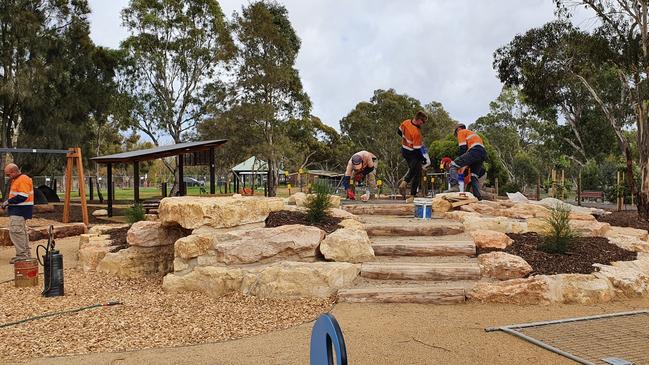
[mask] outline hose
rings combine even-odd
[[[57,312],[47,313],[42,315],[26,318],[18,321],[0,324],[0,328],[10,327],[11,326],[31,321],[48,317],[70,313],[80,312],[81,311],[101,307],[106,307],[118,305],[122,305],[124,303],[117,301],[111,301],[107,303],[98,304],[74,309]]]

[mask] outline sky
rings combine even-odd
[[[492,67],[493,52],[517,35],[554,19],[554,2],[550,0],[279,0],[288,10],[290,19],[302,43],[296,66],[300,73],[304,87],[313,103],[312,114],[318,116],[327,124],[339,129],[339,121],[361,101],[368,101],[376,89],[392,89],[416,98],[424,104],[438,100],[455,120],[470,124],[489,111],[489,103],[497,97],[502,87]],[[116,48],[128,34],[121,24],[120,11],[128,5],[128,0],[89,0],[91,8],[91,35],[96,44]],[[221,0],[220,4],[227,18],[247,4],[247,0]],[[584,14],[581,23],[590,21]]]

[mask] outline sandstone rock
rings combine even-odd
[[[609,242],[629,251],[649,253],[649,242],[647,241],[641,240],[636,237],[630,236],[609,236],[608,238]]]
[[[362,223],[355,219],[343,219],[338,225],[344,228],[345,228],[361,230],[365,231],[366,230],[366,226]]]
[[[595,274],[595,276],[604,278],[611,282],[617,293],[626,297],[640,297],[649,294],[649,275],[639,270],[631,268],[624,268],[599,264],[594,264],[601,270]]]
[[[189,265],[190,260],[186,260],[182,258],[176,257],[173,262],[174,268],[174,272],[181,272],[186,270],[190,268],[190,263]]]
[[[336,231],[326,236],[320,245],[320,252],[324,255],[325,259],[334,261],[343,262],[359,263],[372,260],[374,259],[374,252],[369,238],[366,231],[357,229],[343,228]]]
[[[89,234],[104,234],[109,231],[115,229],[126,228],[130,226],[131,225],[124,223],[126,224],[106,224],[94,225],[89,228],[88,231]]]
[[[99,264],[104,258],[108,252],[108,248],[99,246],[89,246],[80,249],[78,253],[79,266],[81,267],[84,272],[94,272]]]
[[[550,285],[544,276],[535,276],[530,278],[520,279],[515,279],[499,282],[478,282],[468,294],[470,300],[487,303],[503,303],[524,305],[535,304],[549,304],[552,300],[550,292]]]
[[[647,230],[637,229],[629,227],[625,227],[611,226],[609,230],[606,235],[608,237],[634,237],[640,240],[647,241],[649,236]]]
[[[105,209],[98,209],[92,212],[92,214],[93,216],[98,217],[108,216],[108,211]]]
[[[457,221],[462,222],[469,217],[481,217],[480,213],[472,212],[459,211],[455,210],[457,211],[450,211],[446,213],[445,212],[444,218]]]
[[[325,232],[316,227],[297,225],[286,225],[273,228],[262,228],[250,230],[239,230],[218,234],[213,236],[214,243],[213,248],[216,252],[217,260],[226,264],[246,264],[264,261],[290,258],[295,259],[314,259],[316,249],[325,236]]]
[[[500,210],[500,214],[512,218],[523,219],[527,219],[537,217],[541,217],[541,218],[549,216],[549,210],[543,206],[526,203],[518,203],[512,207],[502,210]]]
[[[586,213],[575,212],[571,212],[568,219],[573,220],[593,221],[596,221],[596,219],[592,214]]]
[[[162,286],[164,291],[171,293],[186,292],[201,292],[213,297],[219,297],[228,293],[240,291],[245,273],[242,269],[238,268],[224,267],[195,267],[189,274],[169,274],[164,277]]]
[[[467,212],[476,212],[476,210],[472,207],[469,205],[462,205],[464,206],[460,206],[460,210]]]
[[[213,241],[211,238],[202,235],[192,234],[192,235],[178,239],[175,243],[175,258],[189,259],[203,255],[212,247]]]
[[[290,196],[289,197],[287,201],[289,205],[292,205],[303,206],[307,196],[307,194],[303,192],[298,192],[296,193],[295,193]]]
[[[468,192],[462,192],[464,193],[456,192],[453,192],[449,193],[440,193],[435,195],[436,198],[445,198],[443,197],[454,199],[467,199],[471,200],[476,198],[475,197],[472,193]]]
[[[612,285],[609,281],[603,278],[599,278],[594,275],[576,274],[560,274],[553,277],[559,281],[559,297],[562,302],[568,304],[574,303],[577,304],[590,304],[607,302],[614,298],[615,294],[613,290]]]
[[[462,210],[476,212],[482,215],[500,215],[496,212],[500,209],[495,209],[493,205],[485,204],[485,201],[479,201],[481,202],[473,203],[469,204],[461,207]],[[497,206],[500,208],[500,205]],[[471,210],[466,210],[469,209]]]
[[[341,288],[350,286],[360,272],[360,267],[351,263],[333,262],[318,262],[312,263],[290,262],[280,262],[265,268],[256,273],[249,273],[242,284],[242,293],[262,297],[280,298],[303,297],[327,297],[336,293]]]
[[[451,202],[447,200],[440,197],[436,197],[432,199],[432,211],[435,212],[442,212],[440,213],[447,212],[453,210]]]
[[[332,208],[328,211],[329,215],[335,218],[346,219],[356,219],[357,217],[353,214],[345,210],[338,208]]]
[[[604,237],[610,228],[610,224],[596,221],[580,220],[571,220],[570,225],[579,235],[587,237]],[[550,226],[545,219],[537,218],[532,218],[528,220],[528,230],[531,232],[535,232],[541,234],[545,234],[550,230]]]
[[[55,206],[50,204],[37,204],[33,206],[33,213],[48,213],[55,212]]]
[[[344,206],[341,208],[355,215],[384,215],[407,216],[414,217],[414,205],[406,203],[404,204],[373,204],[353,204]]]
[[[480,248],[493,248],[504,249],[515,242],[504,233],[496,231],[484,230],[476,230],[470,232],[476,246]]]
[[[77,236],[81,234],[87,233],[87,228],[84,223],[69,223],[67,224],[61,224],[53,226],[53,232],[54,238],[60,238]],[[27,226],[27,230],[29,237],[29,241],[34,241],[43,239],[47,239],[49,236],[49,226],[41,226],[33,227]]]
[[[214,297],[218,297],[228,293],[235,292],[262,297],[284,298],[299,297],[327,297],[336,293],[338,289],[349,286],[359,274],[360,269],[358,265],[347,263],[321,262],[310,263],[296,262],[279,262],[263,267],[249,267],[245,268],[225,267],[195,267],[189,274],[167,274],[163,281],[163,289],[167,292],[188,292],[195,291],[202,292]]]
[[[601,215],[605,214],[604,210],[600,209],[572,205],[555,198],[545,198],[540,201],[530,201],[530,203],[544,206],[549,209],[554,208],[558,206],[570,209],[572,213],[579,213],[595,215]]]
[[[204,225],[219,228],[233,227],[244,224],[250,223],[263,222],[271,211],[281,211],[284,207],[284,201],[280,198],[250,197],[194,197],[187,196],[163,198],[160,204],[159,215],[162,225],[179,225],[186,229],[194,229]]]
[[[465,231],[486,230],[490,230],[505,233],[522,233],[527,229],[525,222],[521,222],[505,217],[495,217],[473,216],[465,216],[463,222]]]
[[[146,221],[139,221],[132,225],[127,234],[127,241],[130,246],[150,247],[172,245],[180,238],[184,235],[181,229],[177,227],[168,227],[162,226],[160,222]]]
[[[533,271],[532,267],[523,259],[521,257],[503,252],[489,252],[491,253],[483,254],[478,256],[478,263],[481,269],[482,276],[501,280],[505,280],[519,278],[523,278]]]
[[[168,246],[144,247],[132,246],[114,253],[107,253],[104,258],[97,267],[97,271],[100,272],[112,274],[122,278],[137,278],[152,275],[165,274],[173,271],[174,249],[174,245],[166,245]]]

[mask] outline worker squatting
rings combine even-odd
[[[480,185],[479,180],[486,174],[483,165],[487,155],[482,139],[477,133],[467,129],[464,124],[457,124],[454,130],[454,135],[457,140],[459,148],[459,156],[454,161],[447,157],[443,158],[441,162],[441,167],[449,172],[449,188],[446,192],[459,191],[460,178],[466,174],[471,191],[477,198],[481,200]],[[426,123],[428,116],[422,111],[418,111],[414,117],[403,121],[398,128],[397,132],[401,139],[401,153],[408,166],[408,171],[399,184],[400,192],[410,201],[417,195],[424,170],[430,167],[431,161],[421,133],[421,126]],[[342,183],[347,192],[347,198],[352,200],[356,199],[355,194],[350,185],[352,179],[358,184],[366,179],[367,192],[361,196],[362,201],[366,201],[371,198],[376,188],[376,171],[377,159],[375,155],[367,151],[361,151],[354,154],[348,162],[344,178]],[[407,196],[407,187],[410,183],[410,194]]]

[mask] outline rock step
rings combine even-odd
[[[376,256],[476,256],[476,248],[473,241],[437,241],[433,238],[425,237],[413,237],[391,238],[381,237],[372,240],[372,246]]]
[[[464,228],[462,224],[457,222],[437,222],[433,220],[425,223],[417,224],[385,223],[366,223],[366,231],[370,237],[403,236],[442,236],[459,234],[464,232]]]
[[[417,286],[413,287],[376,287],[362,288],[342,289],[338,291],[338,299],[341,302],[358,303],[415,303],[438,304],[456,304],[465,302],[466,298],[465,288],[459,287],[438,287]]]
[[[414,217],[414,204],[410,203],[393,203],[391,204],[355,204],[343,205],[342,208],[348,212],[357,215],[384,215],[403,216]]]
[[[368,263],[363,263],[361,267],[361,276],[369,279],[390,280],[428,280],[432,281],[457,280],[478,280],[481,276],[481,272],[479,266],[475,263],[439,263],[417,262],[372,262]]]

